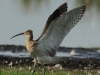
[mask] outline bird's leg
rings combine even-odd
[[[32,74],[36,73],[35,72],[35,71],[37,64],[37,58],[34,58],[34,69],[32,70]]]
[[[45,68],[43,63],[42,65],[43,71],[43,75],[45,74]]]

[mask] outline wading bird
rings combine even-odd
[[[43,31],[39,38],[37,40],[33,40],[33,34],[32,30],[28,30],[22,33],[16,35],[11,38],[11,39],[19,35],[23,35],[23,34],[27,35],[26,42],[26,47],[28,51],[31,55],[33,57],[37,59],[42,65],[47,64],[52,64],[61,62],[62,58],[63,57],[59,57],[55,56],[56,52],[56,51],[65,37],[68,33],[79,21],[82,17],[85,11],[86,7],[84,6],[78,7],[69,11],[68,13],[67,10],[67,3],[65,3],[63,4],[56,9],[49,17],[47,21]],[[35,67],[34,65],[34,69],[33,74],[35,71]],[[43,71],[43,75],[45,72],[46,71]]]

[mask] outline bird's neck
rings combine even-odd
[[[26,41],[28,42],[29,41],[33,41],[33,35],[31,33],[29,36],[28,34]]]
[[[28,35],[26,39],[26,45],[27,51],[29,49],[30,45],[30,44],[33,40],[33,35]]]

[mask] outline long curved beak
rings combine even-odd
[[[20,33],[16,35],[14,35],[14,36],[9,39],[11,39],[17,36],[22,35],[25,33]]]

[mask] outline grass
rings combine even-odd
[[[45,74],[46,75],[100,75],[99,70],[83,70],[76,69],[72,70],[62,70],[64,71],[57,70],[53,70],[49,71],[47,70]],[[6,66],[0,66],[0,75],[31,75],[32,67],[29,71],[29,66],[21,67],[17,67],[19,66],[10,68]],[[34,75],[42,75],[42,69],[41,68],[37,68],[36,73],[35,71]]]

